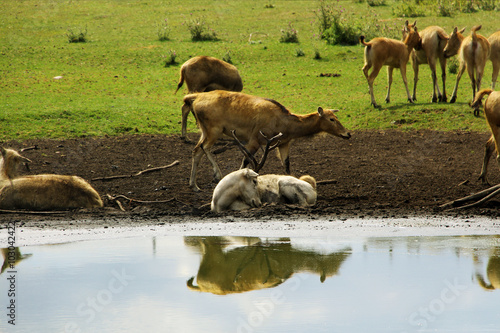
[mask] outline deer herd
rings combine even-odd
[[[236,67],[218,59],[206,56],[197,56],[185,62],[180,69],[180,78],[176,92],[186,83],[188,94],[183,98],[181,139],[186,140],[186,127],[188,115],[192,113],[202,134],[192,153],[192,166],[189,184],[194,191],[200,191],[196,181],[200,160],[206,155],[211,164],[217,184],[212,195],[211,210],[218,213],[227,210],[241,210],[273,203],[286,203],[307,207],[315,204],[317,196],[315,179],[308,175],[297,178],[290,175],[290,144],[296,139],[324,132],[347,140],[352,136],[342,125],[336,115],[337,110],[325,109],[318,107],[317,111],[303,115],[291,113],[287,108],[275,100],[249,95],[241,92],[243,88],[242,80]],[[379,107],[374,98],[373,83],[382,67],[387,65],[388,87],[385,101],[389,104],[393,70],[399,67],[406,90],[408,100],[411,104],[417,100],[416,92],[420,64],[428,64],[431,70],[433,91],[432,102],[447,102],[446,87],[446,60],[458,54],[459,67],[450,103],[455,103],[460,79],[466,68],[471,81],[474,113],[478,116],[483,97],[489,95],[484,104],[484,114],[492,135],[486,144],[482,169],[479,178],[483,183],[487,183],[486,173],[489,160],[494,151],[500,165],[500,92],[494,91],[500,65],[500,31],[495,32],[488,39],[478,33],[482,26],[472,27],[470,36],[463,36],[465,29],[454,28],[450,36],[439,26],[431,26],[419,31],[415,22],[411,25],[407,20],[404,25],[402,41],[381,37],[366,41],[364,36],[360,36],[360,43],[365,46],[363,73],[368,83],[371,103],[375,108]],[[78,176],[45,175],[19,176],[20,168],[31,161],[13,150],[1,148],[0,173],[0,209],[28,209],[41,210],[102,207],[103,203],[99,195],[91,185]],[[223,177],[215,158],[210,150],[216,142],[224,136],[233,137],[244,155],[241,168]],[[259,175],[258,171],[262,166],[269,151],[275,148],[287,175]],[[484,69],[488,59],[493,63],[492,88],[480,90]],[[411,57],[414,74],[414,83],[412,96],[409,91],[406,75],[406,65]],[[441,69],[442,91],[439,87],[436,71],[438,59]],[[260,150],[264,151],[262,161],[257,163],[254,156]]]

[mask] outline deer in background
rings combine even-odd
[[[474,100],[476,93],[480,90],[483,73],[486,62],[490,56],[490,44],[484,36],[477,34],[477,31],[481,29],[481,25],[477,26],[474,26],[470,36],[464,37],[462,33],[464,29],[458,31],[457,27],[455,27],[444,50],[445,57],[448,58],[458,53],[459,63],[459,68],[453,93],[451,98],[450,103],[454,103],[456,101],[459,82],[466,68],[471,81],[472,91],[472,100]]]
[[[488,42],[490,43],[490,59],[492,63],[493,66],[492,79],[491,89],[494,90],[499,72],[500,68],[500,31],[498,31],[494,33],[488,38]]]
[[[185,81],[188,89],[188,93],[205,92],[216,90],[241,91],[243,87],[242,81],[239,73],[236,67],[230,64],[216,58],[205,56],[198,56],[190,59],[181,66],[180,73],[180,79],[176,90],[174,94],[180,89]],[[182,127],[181,138],[185,139],[186,135],[187,119],[189,112],[182,112]]]
[[[46,174],[22,176],[18,176],[19,166],[23,163],[30,162],[30,160],[22,156],[16,151],[9,149],[0,148],[2,159],[0,166],[0,209],[23,209],[46,210],[76,208],[87,208],[102,207],[103,203],[99,195],[91,185],[81,178],[77,176],[73,176]]]
[[[336,110],[326,110],[320,107],[317,112],[304,115],[292,114],[281,104],[273,100],[266,99],[237,92],[219,91],[191,94],[184,97],[183,112],[191,112],[195,115],[199,127],[202,133],[198,142],[193,151],[192,166],[190,185],[196,192],[200,190],[196,183],[197,168],[203,155],[206,155],[212,165],[216,181],[221,179],[221,172],[210,149],[218,139],[225,135],[232,136],[231,131],[234,130],[239,140],[246,142],[245,147],[251,155],[255,154],[260,147],[266,143],[260,132],[270,137],[282,132],[277,148],[279,156],[287,174],[290,174],[289,148],[292,140],[324,132],[346,139],[351,137],[350,133],[345,129],[335,115]],[[247,166],[245,160],[241,167]]]
[[[419,71],[419,65],[424,64],[428,64],[431,70],[432,75],[433,87],[432,102],[447,102],[446,87],[446,58],[444,55],[444,49],[448,41],[449,36],[441,27],[435,26],[429,26],[419,32],[421,43],[414,48],[411,54],[412,63],[414,74],[414,83],[412,99],[413,101],[417,100],[416,94]],[[437,78],[436,67],[438,59],[441,69],[441,73],[443,88],[442,93],[440,92]],[[403,40],[407,37],[409,30],[407,29],[403,29]],[[410,29],[416,25],[416,20],[413,24],[409,25]]]
[[[408,32],[404,42],[392,39],[382,37],[374,38],[368,43],[364,41],[365,37],[360,35],[360,43],[365,46],[364,53],[364,59],[365,63],[362,69],[368,83],[371,99],[371,104],[376,108],[380,107],[375,100],[373,90],[373,84],[376,77],[377,77],[382,66],[388,66],[388,86],[387,95],[385,100],[388,104],[390,101],[390,92],[392,81],[393,68],[399,68],[404,82],[409,103],[413,103],[408,87],[406,73],[406,66],[408,62],[410,54],[414,48],[420,44],[421,40],[415,24],[411,28],[406,20],[404,29]],[[373,70],[369,73],[370,67]]]

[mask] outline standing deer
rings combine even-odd
[[[260,132],[267,136],[273,136],[281,132],[280,140],[277,146],[279,155],[287,174],[290,173],[289,151],[292,140],[324,132],[346,139],[350,138],[350,133],[344,128],[335,115],[336,110],[325,110],[319,107],[317,112],[305,115],[298,115],[290,113],[285,107],[276,101],[236,92],[220,91],[191,94],[184,97],[183,112],[193,112],[197,120],[198,125],[202,133],[198,142],[193,151],[192,168],[190,180],[190,186],[196,191],[200,190],[196,183],[197,168],[203,155],[206,155],[212,165],[216,179],[221,180],[221,172],[212,154],[209,150],[219,138],[225,135],[231,136],[231,131],[234,130],[238,138],[246,143],[245,148],[253,155],[262,145],[266,144],[265,139]]]
[[[185,81],[188,89],[188,93],[205,92],[216,90],[241,91],[243,87],[242,81],[239,73],[236,67],[230,64],[213,57],[203,56],[198,56],[190,59],[183,64],[180,70],[180,79],[175,94],[180,89]],[[186,135],[187,119],[189,112],[186,113],[182,112],[182,129],[181,138],[185,139]]]
[[[364,59],[365,63],[362,69],[368,83],[371,99],[371,104],[376,108],[380,107],[375,100],[373,90],[373,84],[376,77],[377,77],[382,66],[388,66],[388,86],[387,95],[385,100],[388,104],[390,101],[390,92],[392,81],[393,68],[399,68],[404,82],[409,103],[413,103],[408,87],[406,73],[406,66],[408,62],[410,54],[414,48],[418,46],[421,41],[416,25],[410,27],[407,20],[404,29],[408,32],[404,42],[392,39],[382,37],[374,38],[368,43],[364,41],[365,36],[360,36],[360,43],[365,46],[364,53]],[[368,73],[371,67],[372,69],[371,74]]]
[[[421,43],[414,48],[411,54],[412,64],[414,75],[414,83],[412,99],[413,101],[417,101],[416,93],[419,76],[419,65],[424,64],[428,64],[431,70],[432,76],[433,87],[432,102],[447,102],[446,87],[446,59],[443,52],[449,37],[441,27],[435,26],[429,26],[419,32]],[[443,88],[442,93],[440,92],[436,70],[436,66],[438,59],[441,69],[441,73]],[[408,36],[408,29],[403,29],[403,40]],[[411,28],[415,26],[416,22],[408,26]]]
[[[489,95],[484,104],[484,114],[492,134],[485,146],[484,158],[481,172],[479,179],[484,183],[488,183],[487,178],[487,169],[490,157],[495,150],[497,153],[497,161],[500,165],[500,156],[499,152],[500,144],[500,92],[489,89],[483,89],[477,93],[471,106],[476,109],[480,107],[482,100],[485,95]]]
[[[466,68],[471,81],[472,91],[472,101],[475,98],[476,92],[480,90],[481,82],[486,62],[490,55],[490,44],[484,36],[477,34],[477,31],[481,29],[481,25],[472,27],[471,36],[464,37],[461,33],[463,29],[459,32],[456,26],[450,37],[444,51],[446,58],[450,57],[458,53],[459,59],[459,68],[453,93],[451,98],[450,103],[454,103],[456,101],[459,82]]]
[[[102,207],[103,203],[99,195],[91,185],[81,178],[77,176],[56,175],[52,174],[45,174],[26,176],[18,176],[19,164],[30,161],[13,150],[9,149],[0,148],[3,162],[0,165],[0,209],[25,209],[46,210],[76,208],[85,208]]]
[[[494,33],[488,38],[488,42],[489,42],[491,47],[490,52],[490,59],[491,61],[493,66],[492,79],[491,89],[494,90],[499,72],[500,68],[500,31],[498,31]]]

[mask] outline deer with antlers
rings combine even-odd
[[[346,139],[352,136],[342,125],[335,114],[336,110],[326,110],[320,107],[317,112],[304,115],[293,114],[277,101],[236,92],[222,91],[211,91],[213,92],[190,94],[184,97],[183,113],[185,109],[195,115],[199,127],[202,133],[198,142],[193,151],[192,166],[190,185],[196,192],[200,190],[196,183],[197,168],[203,155],[206,155],[212,165],[216,180],[221,180],[221,172],[210,149],[218,139],[225,135],[231,136],[231,130],[235,130],[237,137],[242,141],[246,142],[245,147],[251,155],[255,154],[260,147],[266,143],[260,132],[272,137],[278,133],[283,133],[277,146],[280,159],[288,175],[290,171],[289,151],[292,140],[324,132]],[[248,163],[244,161],[243,168]]]

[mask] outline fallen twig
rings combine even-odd
[[[15,210],[8,210],[0,209],[0,213],[5,214],[21,214],[40,215],[52,215],[65,214],[69,212],[67,211],[35,211]]]
[[[93,178],[92,181],[105,181],[117,179],[130,178],[142,175],[150,172],[157,171],[169,168],[179,164],[180,162],[177,160],[168,165],[159,167],[151,168],[143,170],[131,175],[117,175],[113,176],[101,177]]]
[[[30,150],[37,150],[38,148],[38,146],[37,145],[33,145],[35,146],[27,147],[20,149],[20,152],[22,152]]]
[[[339,182],[336,180],[330,179],[332,180],[327,180],[317,181],[316,184],[319,185],[336,184]]]
[[[479,205],[491,199],[500,193],[500,184],[496,185],[484,190],[468,196],[448,202],[440,206],[442,208],[446,208],[451,206],[452,208],[461,209],[474,207]],[[462,205],[472,201],[476,201],[470,204]]]
[[[124,195],[118,195],[112,196],[114,195],[107,194],[107,198],[111,201],[115,201],[120,207],[124,212],[123,205],[122,207],[118,200],[119,198],[126,200],[130,202],[134,202],[144,204],[145,204],[166,203],[174,201],[176,201],[183,204],[187,206],[191,206],[190,205],[180,200],[175,197],[169,199],[152,201],[142,200],[130,198]]]

